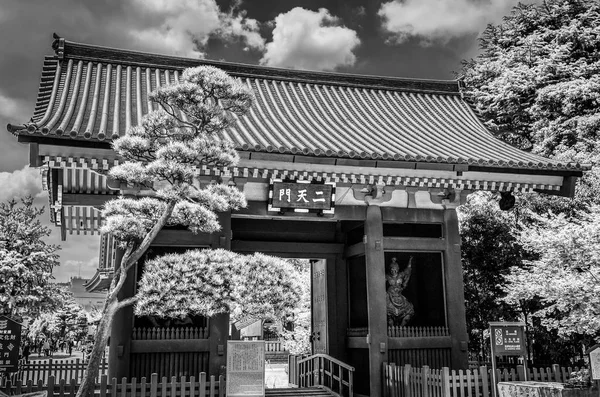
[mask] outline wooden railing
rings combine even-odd
[[[441,369],[431,369],[426,366],[415,368],[409,365],[401,366],[384,363],[383,379],[384,383],[384,397],[492,397],[492,378],[491,369],[485,366],[475,369],[452,371],[445,367]],[[497,370],[497,382],[512,381],[525,381],[556,382],[563,383],[567,381],[571,373],[579,368],[564,368],[554,365],[550,368],[531,368],[526,371],[523,366],[519,365],[516,370]]]
[[[208,329],[204,327],[168,328],[162,328],[154,327],[152,328],[133,328],[132,336],[132,340],[155,340],[180,339],[208,339]]]
[[[320,386],[342,397],[353,397],[353,386],[354,368],[325,354],[317,354],[302,359],[297,362],[298,387],[303,387]]]
[[[225,397],[225,379],[221,376],[217,379],[212,375],[209,379],[205,373],[200,373],[199,377],[182,377],[178,379],[174,377],[170,378],[163,377],[160,381],[157,375],[153,374],[149,381],[144,377],[140,379],[132,378],[128,380],[124,377],[119,383],[116,377],[109,381],[107,376],[102,376],[99,383],[95,384],[94,392],[92,397],[121,396],[134,397],[180,397],[184,395],[188,397]],[[59,380],[52,376],[45,385],[41,380],[36,384],[30,381],[26,383],[21,381],[13,382],[9,381],[0,386],[0,391],[10,396],[11,395],[43,391],[47,391],[48,397],[74,397],[80,384],[74,378],[70,382],[63,379]]]
[[[279,341],[265,341],[265,352],[281,352],[285,351],[282,346],[282,343]]]
[[[40,382],[44,385],[48,383],[50,377],[57,379],[64,379],[68,382],[74,380],[79,383],[87,371],[87,366],[88,362],[78,359],[67,359],[59,360],[47,359],[49,360],[31,361],[26,364],[24,360],[20,360],[17,372],[10,374],[9,379],[14,382],[21,381],[24,383],[31,382],[35,384]],[[106,375],[108,367],[107,361],[104,357],[100,364],[98,376]]]
[[[433,337],[448,336],[450,335],[447,327],[437,326],[429,326],[425,327],[413,326],[407,326],[403,327],[395,326],[388,326],[388,337]]]
[[[423,338],[432,337],[442,337],[450,335],[447,327],[439,326],[406,326],[402,327],[398,326],[388,326],[387,333],[389,337],[397,337],[401,338],[408,337],[419,337]],[[347,328],[347,336],[366,336],[368,333],[368,328]]]

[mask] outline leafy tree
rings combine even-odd
[[[142,277],[139,283],[137,304],[135,309],[136,315],[143,316],[147,315],[172,318],[183,318],[189,315],[212,316],[219,313],[231,313],[231,322],[246,318],[270,318],[282,321],[298,304],[300,297],[300,284],[295,277],[293,266],[287,261],[258,253],[251,255],[242,255],[221,249],[211,250],[189,250],[182,254],[172,254],[159,257],[145,263]]]
[[[460,73],[464,87],[463,91],[485,124],[500,138],[522,149],[561,160],[591,163],[593,167],[578,184],[573,199],[535,194],[519,195],[517,208],[521,215],[518,229],[516,223],[512,233],[517,236],[523,230],[523,247],[534,255],[523,269],[518,265],[511,269],[510,285],[505,287],[506,280],[498,283],[508,294],[505,302],[513,306],[528,323],[536,357],[565,357],[572,345],[585,339],[584,334],[575,334],[561,310],[569,293],[562,299],[556,301],[551,289],[541,288],[539,284],[559,286],[572,271],[564,269],[556,271],[555,266],[561,266],[543,250],[553,245],[550,241],[551,233],[537,236],[546,240],[533,240],[526,236],[536,235],[543,227],[550,227],[556,236],[561,231],[553,226],[570,224],[575,229],[589,222],[586,213],[600,203],[600,177],[598,135],[600,128],[600,73],[600,3],[594,0],[545,0],[538,4],[519,4],[499,25],[489,25],[480,37],[480,56],[464,62]],[[595,245],[575,249],[563,247],[586,257],[594,257]],[[539,350],[540,341],[547,341],[555,338],[553,345],[563,347],[555,349],[546,346],[544,351]],[[585,276],[574,273],[572,281]],[[581,293],[580,297],[586,299],[587,293]],[[468,241],[462,249],[468,249]]]
[[[500,137],[523,148],[547,156],[555,156],[566,160],[589,161],[599,154],[597,136],[600,125],[600,111],[598,106],[600,94],[600,5],[596,0],[546,0],[541,4],[518,4],[500,25],[489,25],[480,37],[481,54],[475,59],[465,61],[461,72],[464,77],[465,91],[486,124]]]
[[[541,218],[538,226],[524,230],[522,240],[528,248],[537,253],[538,259],[525,262],[525,267],[512,269],[511,274],[506,276],[508,283],[504,288],[507,294],[504,300],[510,303],[538,299],[543,303],[532,314],[541,319],[542,325],[551,330],[556,330],[558,336],[565,337],[576,335],[585,335],[597,337],[600,332],[600,209],[594,206],[589,214],[582,214],[580,220],[575,221],[563,215]]]
[[[0,204],[0,313],[10,316],[18,315],[33,314],[53,304],[55,290],[48,285],[52,277],[52,269],[59,265],[58,246],[46,244],[43,239],[49,236],[51,232],[49,228],[41,224],[39,217],[44,212],[43,208],[34,207],[32,197],[25,197],[19,204],[15,199]]]
[[[87,327],[82,329],[81,324],[87,324],[87,315],[83,308],[75,302],[73,295],[69,293],[65,293],[66,299],[63,301],[61,306],[51,311],[42,313],[35,317],[28,329],[27,335],[31,340],[51,338],[54,339],[67,339],[74,342],[84,339],[87,333]]]
[[[302,288],[299,305],[293,311],[293,315],[289,322],[290,327],[280,326],[283,342],[282,344],[284,349],[294,355],[303,354],[307,354],[311,352],[311,343],[310,339],[311,329],[311,281],[310,264],[308,260],[292,260],[292,262],[296,270],[296,275]]]
[[[507,275],[512,267],[520,265],[524,252],[523,248],[520,244],[514,227],[516,220],[513,214],[501,211],[498,206],[498,202],[492,194],[483,192],[469,196],[469,203],[459,208],[460,231],[462,242],[462,256],[463,276],[465,288],[465,302],[467,325],[469,332],[471,354],[485,359],[489,351],[484,331],[488,329],[490,321],[513,320],[518,314],[518,310],[500,299],[504,294],[502,287],[504,280],[503,276]]]
[[[102,211],[106,221],[102,232],[112,234],[117,238],[124,253],[109,290],[102,317],[98,324],[95,342],[90,357],[87,374],[78,391],[77,397],[87,396],[93,386],[93,374],[97,373],[101,356],[107,341],[113,317],[117,310],[137,302],[136,309],[139,313],[154,313],[158,315],[182,315],[181,310],[161,306],[154,298],[162,291],[152,290],[152,277],[162,277],[160,264],[169,266],[168,275],[178,278],[176,284],[162,278],[161,283],[174,298],[182,299],[185,294],[196,292],[184,289],[194,286],[193,277],[204,277],[211,283],[220,283],[218,271],[227,269],[219,258],[228,255],[221,252],[206,257],[207,262],[193,263],[189,259],[202,253],[190,253],[177,256],[167,256],[148,265],[146,273],[149,278],[148,288],[142,287],[143,294],[119,301],[118,294],[124,284],[128,272],[139,260],[163,227],[178,225],[184,226],[193,232],[214,232],[220,229],[216,212],[235,210],[246,205],[244,195],[236,188],[223,183],[205,181],[199,178],[203,167],[216,168],[235,166],[239,157],[231,141],[222,138],[221,132],[233,124],[236,116],[243,115],[255,101],[251,88],[217,68],[204,66],[184,70],[181,82],[158,88],[150,97],[159,108],[145,115],[140,125],[132,128],[122,137],[112,142],[113,148],[125,161],[110,170],[109,176],[121,182],[124,196],[107,203]],[[207,315],[231,308],[227,289],[212,286],[203,290],[208,296],[195,297],[193,311]],[[272,264],[270,259],[257,259],[255,265]],[[258,290],[249,292],[260,294],[261,285]]]

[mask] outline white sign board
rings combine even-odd
[[[596,347],[596,348],[589,352],[590,361],[591,373],[591,378],[594,380],[600,380],[600,347]]]
[[[228,341],[227,352],[226,396],[230,397],[240,396],[249,397],[264,397],[265,393],[265,341]]]

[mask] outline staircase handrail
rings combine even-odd
[[[339,396],[346,397],[353,397],[353,379],[355,368],[326,354],[316,354],[297,361],[298,387],[320,386]],[[337,375],[334,371],[333,365],[337,365]],[[344,392],[346,388],[347,393]]]
[[[298,365],[299,364],[314,358],[322,357],[336,364],[341,366],[350,371],[354,372],[355,368],[345,363],[330,356],[326,354],[314,354],[316,355],[309,356],[305,358],[298,361]]]

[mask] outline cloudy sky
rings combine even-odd
[[[438,79],[452,79],[460,67],[460,61],[477,55],[477,37],[487,24],[497,22],[516,4],[516,0],[168,0],[1,0],[0,8],[0,127],[9,123],[21,123],[31,118],[44,55],[51,54],[52,33],[56,32],[67,40],[136,50],[281,67],[393,76]],[[27,168],[27,146],[18,143],[4,128],[0,128],[0,201],[28,194],[36,195],[39,205],[47,205],[47,193],[42,191],[39,170]],[[93,276],[97,261],[99,237],[69,236],[67,241],[61,243],[56,229],[49,242],[62,244],[61,266],[54,271],[57,281],[66,281],[71,275]]]

